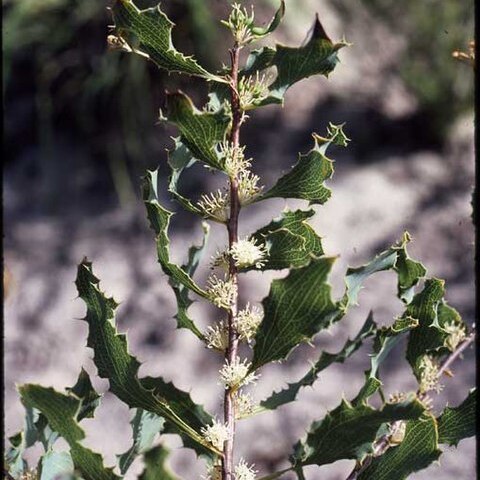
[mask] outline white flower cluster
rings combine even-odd
[[[206,476],[201,477],[205,480],[222,480],[222,476],[221,465],[219,464],[208,464],[207,467],[207,472]]]
[[[226,223],[229,217],[230,203],[229,194],[218,189],[218,191],[207,194],[203,194],[197,204],[197,206],[201,211],[205,217],[221,223]]]
[[[201,432],[205,440],[211,443],[216,449],[222,450],[224,443],[228,438],[229,434],[227,425],[214,419],[213,424],[208,426],[201,429]]]
[[[245,358],[242,362],[238,356],[230,363],[227,359],[219,372],[221,382],[225,385],[225,388],[235,388],[255,382],[255,381],[259,377],[249,370],[251,365]]]
[[[254,338],[258,328],[263,319],[263,315],[261,310],[256,306],[251,307],[249,303],[247,303],[246,307],[242,310],[238,312],[234,320],[234,326],[237,333],[240,339],[249,343]]]
[[[461,342],[465,339],[466,335],[465,327],[461,324],[451,321],[453,322],[448,323],[444,326],[444,330],[448,332],[449,335],[446,340],[446,346],[453,352]]]
[[[246,268],[254,265],[257,268],[261,268],[265,263],[265,259],[268,253],[265,244],[259,244],[258,246],[254,239],[241,239],[232,245],[229,251],[235,262],[235,265],[240,268]]]
[[[207,344],[207,348],[215,349],[224,352],[228,347],[229,338],[228,335],[228,326],[223,320],[212,326],[208,326],[204,334],[205,340]]]
[[[251,14],[249,15],[246,9],[236,2],[232,6],[232,10],[227,21],[222,21],[221,23],[228,27],[231,31],[237,43],[241,45],[246,45],[254,39],[254,35],[252,33],[252,29],[254,26],[254,12],[252,6]]]
[[[238,180],[238,193],[240,204],[243,206],[250,204],[261,192],[263,190],[263,186],[258,185],[260,178],[248,170],[240,172],[237,178]]]
[[[420,373],[420,392],[427,392],[433,390],[435,390],[437,393],[441,391],[443,387],[439,382],[439,369],[437,363],[428,355],[424,355],[421,360],[419,365]]]
[[[238,419],[252,415],[254,412],[255,404],[250,394],[237,392],[237,393],[234,397],[235,417]]]
[[[238,289],[236,284],[232,280],[226,279],[223,280],[214,275],[212,275],[208,280],[207,288],[207,292],[211,301],[218,307],[221,308],[230,309],[232,304],[235,302],[238,294]]]
[[[267,82],[267,77],[264,75],[260,76],[257,71],[256,76],[245,77],[244,75],[239,81],[238,90],[241,107],[243,111],[252,109],[268,96],[269,92]]]
[[[230,142],[225,141],[220,144],[220,154],[224,160],[224,164],[225,172],[232,178],[236,178],[242,172],[246,171],[251,165],[251,159],[246,159],[244,153],[245,147],[235,146]]]
[[[256,476],[258,472],[253,469],[254,465],[248,466],[247,464],[242,458],[239,463],[235,466],[235,480],[255,480]]]

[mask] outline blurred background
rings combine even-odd
[[[130,350],[144,363],[140,373],[162,375],[215,413],[220,413],[221,391],[215,380],[222,359],[208,351],[187,331],[175,331],[175,299],[155,259],[154,243],[140,200],[140,179],[146,169],[160,168],[165,193],[167,173],[166,151],[176,130],[156,123],[166,90],[183,89],[201,106],[208,93],[202,81],[166,75],[137,56],[107,50],[106,38],[111,20],[106,3],[95,0],[3,0],[4,210],[6,436],[13,434],[22,426],[22,409],[14,385],[32,381],[62,389],[73,384],[83,364],[92,375],[96,373],[86,344],[86,325],[76,320],[85,314],[73,283],[78,262],[87,255],[105,290],[121,302],[118,315],[120,330],[129,332]],[[340,296],[346,265],[359,265],[400,238],[405,228],[414,236],[409,252],[427,266],[431,275],[447,280],[447,298],[470,325],[474,320],[473,226],[471,221],[473,177],[473,69],[452,57],[453,50],[467,50],[474,33],[474,5],[472,0],[365,0],[357,3],[344,0],[287,0],[286,17],[273,38],[279,42],[297,46],[304,41],[317,11],[331,39],[345,38],[354,45],[340,52],[341,63],[329,79],[314,77],[294,86],[287,94],[284,110],[274,105],[254,112],[241,134],[258,173],[267,187],[303,153],[311,149],[311,132],[324,133],[328,122],[346,123],[345,131],[352,140],[347,149],[333,148],[329,155],[336,161],[332,199],[320,209],[313,222],[329,255],[340,255],[331,279],[335,296]],[[350,400],[362,385],[369,344],[345,365],[331,367],[312,388],[300,394],[301,402],[238,424],[238,452],[265,474],[282,468],[293,444],[314,421],[336,406],[342,393]],[[359,329],[370,308],[379,324],[387,324],[401,312],[393,277],[386,272],[370,280],[360,297],[360,306],[331,331],[319,335],[313,347],[300,347],[286,364],[265,367],[255,394],[258,400],[302,375],[321,350],[334,351]],[[227,60],[228,34],[217,20],[227,16],[229,8],[224,0],[165,0],[161,4],[175,23],[174,44],[183,52],[194,54],[203,66],[215,71]],[[103,451],[107,465],[130,446],[129,410],[107,393],[95,419],[85,421],[89,445]],[[472,438],[441,457],[441,467],[434,465],[410,478],[473,479],[476,459]],[[474,382],[474,358],[471,350],[455,371],[436,403],[458,405]],[[197,219],[179,211],[173,222],[171,236],[174,259],[184,260],[189,244],[200,241],[201,229]],[[267,223],[285,207],[306,206],[298,201],[269,200],[242,212],[242,236]],[[415,388],[400,346],[384,369],[387,392]],[[165,436],[173,450],[172,465],[183,478],[199,478],[204,469],[191,452],[180,449],[176,437]],[[268,281],[280,274],[248,273],[241,284],[243,296],[257,303],[268,293]],[[183,178],[184,193],[197,197],[219,182],[215,176],[198,167]],[[343,461],[327,467],[307,469],[307,479],[345,479],[354,462]],[[218,320],[217,311],[195,303],[191,311],[200,326]],[[259,24],[267,21],[278,6],[278,0],[254,1]],[[226,242],[225,232],[214,226],[209,250],[211,254]],[[204,282],[209,272],[207,264],[198,272],[198,282]],[[133,478],[143,468],[137,461],[126,478]],[[94,385],[104,393],[107,382],[96,379]],[[156,4],[149,0],[136,1],[139,8]],[[177,209],[164,193],[164,206]]]

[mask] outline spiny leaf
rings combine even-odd
[[[251,30],[252,34],[254,35],[256,39],[260,39],[266,36],[275,31],[281,22],[284,16],[285,12],[285,1],[281,0],[281,4],[270,23],[265,27],[258,27],[254,26]]]
[[[438,435],[436,422],[434,417],[426,412],[420,419],[407,422],[404,439],[399,446],[389,448],[383,455],[373,459],[371,464],[359,475],[358,480],[402,480],[408,477],[412,473],[428,467],[433,462],[438,459],[442,452],[438,448]]]
[[[281,177],[273,187],[258,198],[256,201],[277,197],[284,198],[294,198],[307,200],[312,204],[324,204],[330,197],[331,193],[330,189],[325,186],[324,182],[332,177],[333,173],[333,162],[325,155],[328,147],[332,144],[346,146],[346,138],[342,130],[342,125],[337,126],[330,124],[328,130],[328,135],[326,139],[315,134],[313,136],[315,143],[314,148],[304,155],[299,154],[299,160],[287,174]]]
[[[11,447],[7,451],[6,457],[9,468],[9,473],[15,478],[28,471],[28,466],[23,458],[24,451],[38,442],[42,444],[45,452],[50,451],[58,438],[58,433],[53,430],[44,415],[37,410],[26,406],[25,409],[26,413],[23,431],[20,432],[10,438]],[[66,388],[66,392],[71,396],[80,401],[80,407],[77,413],[76,421],[92,417],[96,408],[100,403],[101,396],[94,390],[87,372],[82,368],[76,383],[73,387]]]
[[[251,237],[258,243],[265,243],[269,250],[265,263],[261,270],[279,269],[288,268],[296,268],[304,266],[314,258],[320,257],[324,254],[321,243],[321,238],[317,235],[312,227],[307,223],[307,219],[311,217],[316,213],[312,210],[304,211],[299,210],[295,211],[286,210],[282,213],[281,217],[274,219],[271,223],[254,233]]]
[[[110,384],[110,391],[131,408],[139,408],[160,415],[170,422],[175,428],[177,433],[183,433],[191,437],[194,441],[218,454],[216,449],[206,442],[200,434],[182,418],[182,411],[177,410],[174,405],[170,405],[164,398],[145,388],[138,376],[138,372],[140,365],[136,358],[129,354],[125,335],[119,334],[116,329],[114,317],[114,311],[118,304],[111,298],[107,298],[99,289],[99,280],[93,275],[91,263],[85,260],[79,265],[76,283],[80,298],[87,304],[87,314],[84,320],[88,323],[89,331],[87,346],[94,350],[94,361],[100,377],[108,379]],[[181,394],[172,386],[172,396]]]
[[[168,231],[170,219],[173,214],[160,205],[158,197],[158,170],[154,171],[148,171],[144,179],[143,190],[143,198],[147,210],[147,214],[150,224],[156,235],[157,254],[158,260],[165,274],[169,276],[169,282],[173,289],[177,300],[178,312],[176,316],[179,328],[186,328],[192,331],[201,340],[203,336],[192,320],[187,316],[187,311],[192,302],[189,298],[189,289],[206,299],[207,293],[196,284],[192,278],[198,263],[198,257],[203,251],[207,237],[207,232],[204,227],[204,244],[200,247],[193,247],[189,254],[193,257],[194,264],[180,267],[170,261]]]
[[[337,51],[349,44],[343,41],[334,44],[327,36],[317,16],[312,34],[308,42],[303,46],[295,48],[277,45],[275,49],[267,47],[251,52],[242,75],[250,75],[270,67],[276,67],[277,73],[276,79],[269,87],[269,95],[260,105],[265,105],[271,103],[282,103],[287,89],[297,82],[310,76],[320,74],[327,77],[334,69],[338,61]]]
[[[410,259],[407,252],[406,247],[411,238],[407,231],[405,232],[400,242],[378,255],[370,262],[363,266],[355,268],[348,268],[345,281],[347,289],[343,300],[346,307],[358,304],[358,295],[362,287],[362,283],[371,275],[378,272],[392,269],[396,271],[398,276],[397,284],[398,294],[405,302],[407,296],[413,292],[413,288],[425,274],[426,270],[421,264]]]
[[[287,387],[279,392],[275,392],[268,398],[260,403],[259,408],[253,413],[259,413],[266,410],[273,410],[282,405],[295,401],[298,393],[302,387],[311,386],[317,379],[319,374],[329,366],[334,363],[343,363],[362,345],[363,341],[374,334],[376,330],[376,326],[373,320],[371,312],[360,331],[353,340],[348,340],[340,351],[334,354],[323,352],[318,360],[312,367],[305,376],[295,383],[289,383]]]
[[[456,408],[446,407],[442,414],[438,419],[439,443],[457,446],[460,440],[476,435],[476,401],[477,393],[476,389],[472,389],[465,400]]]
[[[321,465],[332,463],[341,459],[356,459],[361,460],[366,454],[370,452],[378,431],[383,424],[399,420],[416,419],[420,417],[426,408],[413,396],[404,402],[392,404],[385,404],[381,410],[376,410],[369,406],[364,404],[353,406],[345,400],[335,409],[327,414],[323,420],[313,423],[305,440],[295,446],[295,452],[291,459],[294,467],[314,464]]]
[[[196,161],[192,154],[185,145],[181,141],[179,137],[174,139],[175,144],[174,148],[168,152],[168,163],[171,169],[171,172],[169,180],[168,190],[173,196],[176,201],[182,205],[184,209],[199,216],[203,213],[188,199],[179,193],[179,184],[180,177],[183,171],[191,167]]]
[[[178,480],[178,477],[169,470],[166,465],[166,460],[170,451],[162,445],[159,445],[147,451],[143,456],[145,465],[144,472],[140,475],[139,480]]]
[[[50,450],[44,454],[41,459],[41,471],[40,480],[50,480],[63,479],[67,476],[74,475],[74,465],[70,453],[65,451],[56,451]]]
[[[127,471],[137,456],[149,450],[152,446],[156,435],[162,431],[165,422],[164,418],[150,412],[141,409],[137,409],[131,422],[133,439],[132,445],[126,452],[121,455],[118,455],[118,462],[121,474],[124,475]]]
[[[393,348],[407,332],[418,326],[418,321],[409,317],[397,319],[392,326],[379,329],[376,333],[373,348],[373,352],[370,357],[371,368],[365,372],[365,376],[366,380],[364,385],[357,396],[352,402],[353,405],[364,403],[381,387],[382,383],[380,380],[378,372],[381,364],[387,357]]]
[[[146,377],[141,379],[142,386],[154,393],[154,395],[161,398],[169,404],[178,414],[183,419],[193,428],[199,432],[203,426],[213,423],[213,417],[203,409],[203,407],[194,403],[189,394],[176,388],[171,382],[165,382],[162,378],[154,377]],[[164,433],[179,433],[185,447],[194,449],[199,456],[213,458],[210,450],[194,443],[188,435],[178,432],[174,424],[167,420],[164,429]]]
[[[223,161],[220,154],[215,147],[220,143],[225,140],[226,134],[230,124],[230,119],[226,114],[222,108],[215,112],[207,111],[200,111],[195,108],[191,99],[181,92],[167,94],[165,108],[161,113],[161,120],[167,121],[176,125],[180,133],[180,140],[190,151],[195,158],[200,161],[211,167],[219,170],[223,170]]]
[[[289,275],[285,278],[273,281],[268,297],[263,300],[264,318],[256,335],[252,365],[252,371],[271,361],[279,361],[285,359],[288,355],[298,344],[309,340],[322,329],[328,328],[338,316],[339,311],[337,305],[331,300],[331,288],[326,279],[335,259],[331,258],[313,259],[308,266],[290,271]]]
[[[117,480],[121,478],[113,473],[113,469],[104,467],[102,456],[83,446],[80,442],[85,438],[85,434],[78,424],[76,418],[80,408],[80,401],[72,396],[57,392],[51,388],[47,388],[37,385],[30,384],[19,387],[19,391],[23,402],[25,405],[38,410],[45,416],[52,429],[65,439],[70,448],[70,454],[76,469],[80,471],[85,480]]]
[[[418,320],[419,326],[410,333],[407,349],[406,357],[410,364],[417,379],[421,378],[421,363],[424,356],[429,355],[439,356],[450,351],[449,343],[448,341],[450,334],[445,328],[448,324],[454,324],[465,329],[465,325],[457,311],[448,305],[443,298],[444,294],[444,281],[436,278],[431,278],[426,280],[423,290],[416,295],[408,306],[404,315]]]
[[[155,7],[142,10],[138,9],[132,0],[116,0],[112,8],[114,23],[114,31],[117,36],[116,43],[120,43],[123,49],[148,57],[161,69],[171,72],[176,72],[200,77],[218,82],[226,82],[223,78],[208,72],[202,67],[190,56],[185,56],[174,48],[172,41],[172,29],[174,25],[161,9],[159,4]]]

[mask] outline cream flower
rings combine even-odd
[[[222,476],[221,465],[215,464],[211,464],[207,465],[207,471],[206,476],[201,477],[205,480],[222,480]]]
[[[267,250],[264,244],[257,245],[255,239],[246,239],[241,239],[233,244],[229,252],[233,258],[237,267],[242,268],[253,266],[260,269],[265,263],[265,259],[267,255]]]
[[[206,331],[204,333],[205,340],[207,344],[207,348],[215,349],[223,352],[227,349],[229,340],[228,333],[228,327],[223,320],[212,326],[208,326]]]
[[[437,393],[441,391],[443,387],[439,382],[439,369],[437,363],[428,355],[424,355],[420,362],[419,368],[420,370],[420,390],[423,392],[427,392],[434,389]]]
[[[263,319],[263,315],[261,310],[256,306],[251,307],[249,303],[247,303],[246,307],[242,310],[238,312],[234,320],[235,329],[240,339],[249,342],[254,338],[258,328]]]
[[[234,396],[235,416],[238,420],[239,419],[253,414],[255,408],[255,404],[250,394],[246,393],[238,393]]]
[[[235,480],[255,480],[257,472],[257,471],[253,469],[253,465],[249,466],[247,464],[242,458],[239,463],[235,466]]]
[[[221,191],[222,190],[216,190],[218,191],[207,194],[203,194],[197,204],[198,207],[206,218],[209,218],[218,222],[223,223],[227,222],[230,210],[230,203],[229,194]]]
[[[452,322],[448,323],[444,326],[444,330],[448,332],[449,336],[447,338],[445,343],[447,347],[453,352],[461,342],[465,339],[466,335],[465,327],[461,324],[452,321]]]
[[[252,383],[259,377],[253,373],[248,373],[251,365],[245,358],[242,362],[238,356],[230,363],[227,360],[219,372],[221,381],[225,386],[225,388],[231,388],[238,387]]]
[[[217,307],[221,308],[230,309],[232,304],[236,301],[238,290],[237,285],[231,280],[225,280],[220,279],[213,274],[208,280],[207,291],[210,299]]]
[[[224,423],[214,420],[212,424],[208,426],[201,429],[201,432],[205,440],[209,442],[215,447],[222,451],[224,442],[228,439],[229,435],[228,427]]]

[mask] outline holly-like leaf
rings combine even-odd
[[[154,377],[146,377],[141,379],[142,386],[155,394],[154,395],[163,399],[176,411],[178,415],[188,423],[193,428],[199,432],[203,426],[213,423],[213,417],[203,409],[203,407],[194,403],[189,394],[174,387],[171,382],[165,382],[162,378]],[[167,419],[164,428],[164,433],[179,433],[186,448],[194,449],[199,456],[212,459],[212,451],[193,442],[190,436],[178,431],[175,426]]]
[[[132,445],[126,452],[121,455],[118,455],[118,462],[121,474],[124,475],[127,471],[137,456],[145,452],[151,448],[155,439],[156,435],[162,431],[165,422],[164,418],[150,412],[141,409],[137,409],[131,422],[133,439]]]
[[[302,342],[308,341],[321,330],[329,327],[339,314],[338,305],[331,300],[331,286],[326,282],[335,258],[323,258],[312,260],[310,264],[302,268],[291,270],[286,278],[274,280],[271,285],[270,293],[263,301],[264,318],[256,335],[252,365],[252,371],[271,361],[279,361],[285,359],[291,351]]]
[[[173,196],[176,201],[182,205],[184,209],[199,216],[203,216],[201,210],[197,207],[188,199],[179,193],[179,181],[182,173],[198,161],[193,156],[189,149],[181,142],[180,138],[174,138],[175,145],[174,148],[168,152],[168,163],[171,169],[171,172],[169,180],[168,190]]]
[[[56,451],[50,450],[44,454],[41,459],[41,469],[40,480],[48,480],[63,479],[72,475],[74,475],[74,464],[69,452],[63,451]]]
[[[24,429],[9,439],[11,446],[7,451],[6,456],[7,463],[9,466],[9,473],[15,478],[28,471],[28,466],[26,462],[23,458],[24,451],[38,442],[42,443],[45,453],[51,452],[54,444],[58,438],[58,433],[52,429],[48,421],[42,413],[27,406],[25,408],[26,413],[24,425]],[[77,413],[76,421],[80,421],[84,418],[89,418],[93,417],[94,412],[100,403],[101,396],[94,389],[91,383],[88,373],[82,368],[76,383],[73,387],[66,388],[66,392],[80,402],[80,407]]]
[[[326,352],[323,352],[318,360],[307,373],[307,374],[298,381],[294,383],[289,383],[287,388],[273,394],[261,403],[254,413],[259,413],[268,410],[273,410],[282,405],[295,401],[298,393],[302,387],[311,386],[317,379],[321,372],[334,363],[343,363],[360,348],[364,340],[375,334],[376,326],[371,313],[370,313],[359,333],[352,340],[348,340],[340,351],[334,354]]]
[[[94,355],[94,361],[100,377],[108,379],[110,384],[110,391],[131,408],[139,408],[161,416],[168,420],[178,433],[188,435],[199,445],[211,450],[215,453],[219,453],[216,449],[203,439],[200,433],[185,421],[182,417],[183,412],[167,401],[164,396],[159,396],[144,386],[138,376],[140,364],[135,358],[129,354],[125,335],[118,333],[116,329],[114,315],[117,304],[112,298],[107,298],[99,288],[99,280],[93,275],[91,263],[85,260],[79,265],[76,283],[80,298],[87,304],[87,314],[84,320],[88,323],[89,331],[87,346],[93,349]],[[183,394],[170,384],[172,397]]]
[[[274,31],[280,24],[284,16],[285,12],[285,1],[281,0],[281,4],[270,23],[266,27],[252,26],[251,31],[252,36],[256,39],[260,39],[268,35]]]
[[[155,171],[147,171],[143,186],[143,197],[151,227],[154,231],[156,235],[157,254],[158,260],[165,274],[169,276],[169,282],[173,289],[177,300],[178,308],[178,312],[176,316],[178,324],[178,328],[186,328],[190,330],[198,337],[202,340],[203,336],[192,320],[187,316],[187,311],[192,302],[189,298],[189,289],[206,299],[207,293],[196,284],[192,278],[198,264],[199,256],[204,250],[208,229],[204,229],[204,241],[201,247],[194,247],[190,250],[189,255],[193,259],[187,265],[180,267],[170,261],[168,231],[170,220],[173,213],[167,210],[160,205],[158,197],[158,170]]]
[[[76,419],[80,408],[80,401],[72,396],[57,392],[51,388],[47,388],[37,385],[28,384],[19,387],[22,402],[28,407],[36,409],[44,415],[52,429],[65,439],[69,446],[71,458],[75,467],[86,480],[120,480],[118,476],[113,473],[113,469],[104,467],[101,455],[95,453],[81,444],[86,435],[78,424]]]
[[[332,144],[345,146],[348,140],[342,130],[342,125],[337,126],[330,123],[328,130],[327,139],[315,134],[313,136],[315,143],[313,149],[304,155],[299,154],[299,160],[288,173],[281,177],[273,187],[259,197],[256,201],[277,197],[284,198],[294,198],[307,200],[312,204],[323,204],[331,197],[331,190],[324,185],[324,182],[332,177],[333,173],[333,162],[326,155],[327,148]]]
[[[180,91],[175,93],[171,93],[166,95],[165,109],[161,111],[161,120],[167,121],[175,125],[178,129],[180,133],[180,140],[190,151],[195,158],[212,168],[223,170],[223,160],[217,147],[219,143],[224,141],[230,124],[230,118],[221,107],[218,111],[198,111],[190,98]]]
[[[285,92],[295,83],[310,76],[320,74],[328,77],[338,63],[338,51],[349,44],[343,41],[334,43],[329,39],[317,17],[315,21],[311,36],[307,43],[303,46],[295,48],[277,45],[275,49],[267,47],[252,52],[241,75],[250,75],[271,67],[276,67],[277,75],[274,81],[269,87],[269,94],[258,106],[273,103],[283,103]]]
[[[76,383],[73,387],[65,389],[67,392],[74,395],[81,400],[80,408],[76,418],[79,421],[85,418],[93,418],[95,410],[100,404],[101,399],[101,395],[96,392],[92,384],[88,373],[82,368]]]
[[[379,375],[379,368],[382,363],[387,357],[393,348],[403,337],[408,332],[418,326],[418,321],[409,317],[397,319],[392,326],[379,329],[376,333],[373,348],[373,352],[370,356],[370,362],[371,366],[369,370],[365,372],[365,376],[366,380],[364,385],[357,396],[351,403],[355,405],[366,402],[373,394],[375,394],[382,385]]]
[[[299,210],[295,211],[285,210],[279,218],[275,219],[269,224],[256,232],[252,235],[252,239],[259,243],[265,243],[268,248],[268,255],[264,264],[260,270],[265,270],[303,267],[310,262],[313,258],[317,258],[322,256],[324,252],[321,243],[321,239],[306,221],[316,213],[312,210],[304,211]]]
[[[364,404],[353,406],[345,400],[335,409],[327,414],[323,420],[313,423],[306,438],[295,446],[295,452],[291,459],[294,468],[315,464],[320,466],[334,462],[341,459],[354,459],[361,460],[372,451],[372,445],[376,438],[379,430],[383,424],[401,420],[418,419],[425,410],[424,406],[413,396],[404,402],[392,404],[385,404],[382,409],[378,410]]]
[[[422,360],[425,355],[429,355],[438,356],[447,353],[451,350],[451,346],[449,342],[450,334],[446,327],[449,325],[455,325],[460,328],[467,329],[465,325],[457,311],[448,305],[444,299],[444,281],[436,278],[431,278],[426,280],[423,290],[416,295],[408,306],[404,315],[418,320],[419,326],[410,333],[407,349],[406,357],[410,364],[416,377],[420,380],[422,371],[421,366]]]
[[[472,389],[465,400],[457,407],[446,407],[438,419],[439,443],[457,446],[460,440],[476,435],[476,401],[477,393],[476,389]]]
[[[179,480],[177,476],[172,473],[166,465],[166,460],[169,454],[169,450],[162,445],[158,445],[147,451],[143,456],[145,465],[144,472],[140,475],[139,480]]]
[[[436,422],[434,417],[426,412],[421,418],[407,422],[405,434],[403,441],[398,446],[389,448],[384,454],[373,459],[370,465],[358,476],[358,480],[402,480],[408,477],[410,474],[428,467],[431,463],[438,459],[442,452],[438,448],[438,435]]]
[[[371,275],[378,272],[392,269],[396,271],[398,278],[397,282],[398,296],[405,301],[409,295],[413,292],[413,288],[425,274],[426,270],[421,264],[410,259],[407,252],[406,247],[411,238],[407,231],[405,232],[400,242],[375,257],[372,261],[365,265],[360,267],[348,269],[346,275],[346,292],[344,298],[344,303],[346,307],[358,304],[358,295],[362,287],[363,282]]]
[[[116,0],[112,8],[115,38],[113,38],[111,44],[119,46],[126,50],[146,57],[153,61],[159,68],[167,71],[196,76],[218,82],[226,82],[223,78],[210,73],[200,66],[193,57],[184,55],[176,50],[172,42],[172,30],[174,25],[160,8],[160,4],[154,7],[143,10],[138,9],[132,0]]]

